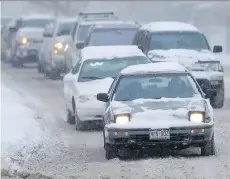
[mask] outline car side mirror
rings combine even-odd
[[[83,49],[84,47],[84,42],[79,42],[77,43],[76,44],[76,48],[79,49]]]
[[[109,98],[109,97],[107,93],[98,93],[97,96],[97,100],[100,101],[104,102],[108,102]]]
[[[138,45],[138,47],[143,53],[144,51],[144,47],[140,45]]]
[[[223,51],[223,47],[219,45],[217,45],[213,47],[213,52],[215,53],[219,53]]]
[[[217,91],[214,89],[206,89],[205,92],[205,98],[210,98],[217,95]]]

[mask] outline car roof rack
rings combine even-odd
[[[118,17],[114,15],[114,12],[106,12],[92,13],[88,13],[80,12],[78,15],[79,21],[83,20],[85,21],[100,20],[118,20]]]

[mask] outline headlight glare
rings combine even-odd
[[[21,41],[22,44],[26,44],[28,41],[27,37],[23,37]]]
[[[54,46],[54,48],[58,49],[62,49],[63,48],[63,44],[61,43],[55,43]]]
[[[115,116],[115,123],[120,124],[125,124],[129,122],[130,120],[130,115],[128,114],[121,114],[123,115],[119,115]]]
[[[190,112],[189,115],[189,119],[191,122],[195,122],[199,123],[204,122],[204,120],[205,116],[203,112]]]

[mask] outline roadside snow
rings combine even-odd
[[[1,85],[1,103],[1,141],[2,157],[4,160],[8,160],[8,157],[19,151],[19,150],[34,146],[34,145],[38,145],[40,140],[44,137],[43,132],[39,127],[39,123],[35,120],[35,112],[31,109],[25,105],[25,99],[16,92],[6,86],[3,82]]]

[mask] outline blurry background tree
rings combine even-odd
[[[216,44],[220,44],[224,46],[224,50],[230,52],[230,2],[228,1],[189,1],[164,1],[119,1],[72,1],[68,0],[62,1],[56,0],[44,1],[33,0],[29,1],[2,1],[2,10],[3,14],[16,16],[25,14],[36,13],[51,13],[60,16],[76,16],[78,12],[82,11],[91,12],[98,12],[113,11],[123,19],[130,19],[139,21],[142,23],[153,21],[166,20],[171,20],[182,21],[192,23],[202,30],[206,34],[212,45]]]

